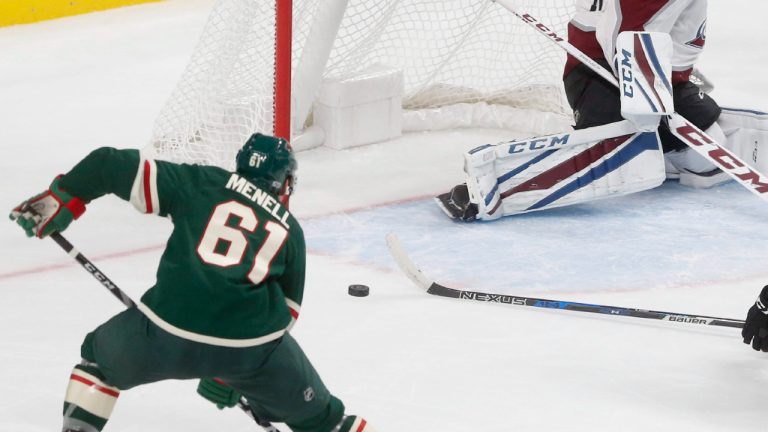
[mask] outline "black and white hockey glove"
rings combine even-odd
[[[751,344],[754,350],[759,351],[768,352],[768,286],[765,286],[762,290],[754,305],[750,308],[742,332],[743,340],[745,344]]]
[[[58,176],[53,181],[48,190],[32,197],[13,208],[9,216],[11,220],[16,221],[24,230],[28,237],[44,238],[54,232],[63,232],[73,220],[78,219],[85,211],[85,203],[79,198],[72,195],[62,188],[60,182],[62,176]]]

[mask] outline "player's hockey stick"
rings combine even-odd
[[[429,294],[443,297],[506,304],[517,306],[527,306],[551,309],[560,309],[573,311],[659,320],[695,324],[739,328],[743,327],[744,321],[735,319],[667,312],[566,301],[487,293],[451,288],[438,283],[424,274],[412,261],[405,252],[397,236],[393,233],[389,233],[386,237],[388,249],[402,271],[418,286],[423,289]]]
[[[762,198],[768,200],[768,177],[753,169],[730,151],[724,148],[711,137],[682,116],[675,113],[668,117],[670,131],[679,139],[718,167],[746,188]],[[607,81],[619,87],[619,83],[616,77],[591,58],[575,47],[533,16],[524,12],[518,12],[515,6],[511,0],[489,0],[499,4],[591,69]]]
[[[59,232],[55,232],[49,235],[60,247],[72,257],[87,271],[106,288],[128,308],[136,307],[135,302],[108,277],[103,273],[87,258],[80,252],[65,238]],[[281,432],[269,422],[259,418],[254,414],[245,398],[241,396],[237,406],[250,417],[267,432]]]

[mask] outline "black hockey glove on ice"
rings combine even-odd
[[[745,344],[751,344],[754,350],[759,351],[768,352],[768,286],[764,286],[755,304],[749,309],[745,324],[742,331],[743,340]]]

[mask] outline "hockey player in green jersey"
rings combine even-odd
[[[139,385],[167,379],[202,379],[197,392],[221,406],[234,404],[241,394],[247,399],[255,415],[264,420],[286,423],[294,432],[373,432],[361,417],[345,415],[342,401],[331,395],[296,341],[287,333],[298,317],[303,295],[306,253],[303,232],[296,219],[278,199],[279,193],[292,190],[296,162],[284,140],[255,133],[236,155],[236,173],[210,166],[177,164],[144,158],[138,150],[96,149],[69,172],[54,179],[49,189],[14,208],[10,216],[31,236],[42,238],[64,229],[85,211],[85,204],[110,192],[129,202],[141,212],[171,217],[174,228],[158,266],[156,284],[145,293],[137,305],[115,316],[86,336],[81,348],[82,361],[71,374],[64,405],[64,431],[94,432],[103,430],[120,392]]]

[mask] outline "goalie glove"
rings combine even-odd
[[[236,406],[241,397],[241,393],[220,380],[215,378],[205,378],[200,380],[197,389],[197,393],[209,401],[215,404],[219,409],[230,408]]]
[[[742,331],[743,340],[745,344],[751,344],[754,350],[759,351],[768,352],[768,286],[765,286],[762,290],[754,305],[750,308]]]
[[[55,178],[47,190],[23,202],[12,210],[9,217],[21,226],[29,237],[35,236],[42,239],[53,232],[63,232],[73,220],[78,219],[85,211],[85,204],[81,199],[70,194],[61,187],[60,182],[62,175]]]

